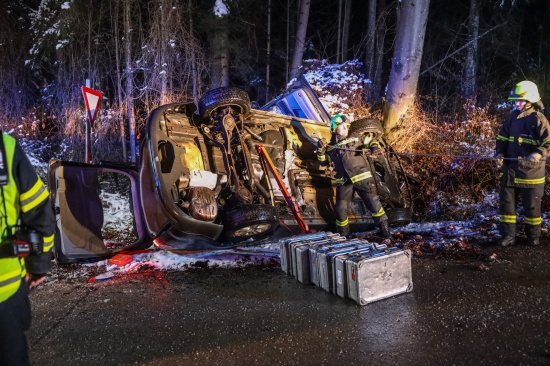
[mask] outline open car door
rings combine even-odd
[[[152,238],[147,229],[140,197],[139,171],[135,168],[112,164],[98,165],[52,160],[48,170],[48,181],[57,224],[54,247],[54,255],[59,263],[70,263],[99,260],[110,257],[120,252],[146,248],[152,244]]]

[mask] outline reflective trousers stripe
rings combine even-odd
[[[381,217],[381,216],[385,215],[385,212],[382,206],[378,211],[378,212],[372,214],[373,217]]]
[[[540,217],[534,218],[530,218],[526,217],[524,218],[525,224],[534,226],[543,224],[542,223],[542,218]]]
[[[517,217],[514,215],[499,215],[499,221],[503,223],[517,224],[516,223],[517,221]]]
[[[348,218],[347,218],[343,221],[336,220],[336,225],[339,226],[347,226],[349,223]]]
[[[357,182],[365,179],[372,178],[372,175],[370,171],[368,171],[354,176],[350,178],[353,184]]]

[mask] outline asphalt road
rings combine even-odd
[[[30,293],[34,314],[33,326],[28,335],[33,365],[364,365],[550,365],[550,243],[546,242],[540,247],[484,248],[485,255],[463,259],[413,258],[414,291],[361,307],[349,300],[344,300],[313,286],[304,286],[275,267],[260,267],[240,269],[208,269],[171,272],[149,270],[104,282],[89,285],[84,278],[71,276],[69,271],[63,279],[47,283]],[[497,260],[488,260],[494,251]]]

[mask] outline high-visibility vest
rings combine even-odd
[[[0,229],[1,237],[5,238],[7,234],[6,228],[16,225],[19,218],[20,212],[27,212],[31,210],[48,198],[48,192],[42,181],[35,172],[31,172],[36,176],[37,181],[30,189],[25,192],[19,192],[12,173],[13,171],[14,153],[16,145],[16,140],[12,137],[6,134],[0,133],[0,139],[3,136],[5,154],[4,154],[6,161],[1,163],[7,164],[8,184],[2,187],[3,195],[0,191]],[[7,258],[0,258],[0,302],[3,302],[13,295],[19,288],[22,279],[26,276],[25,259],[16,257],[11,257]],[[53,236],[47,240],[49,242],[53,241]],[[5,205],[1,200],[5,199]],[[49,243],[48,249],[52,248]]]

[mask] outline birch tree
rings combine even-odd
[[[394,128],[405,115],[408,109],[413,105],[416,95],[420,68],[422,57],[429,6],[429,0],[402,0],[399,12],[396,36],[395,40],[394,53],[385,102],[383,110],[385,132],[388,133]]]

